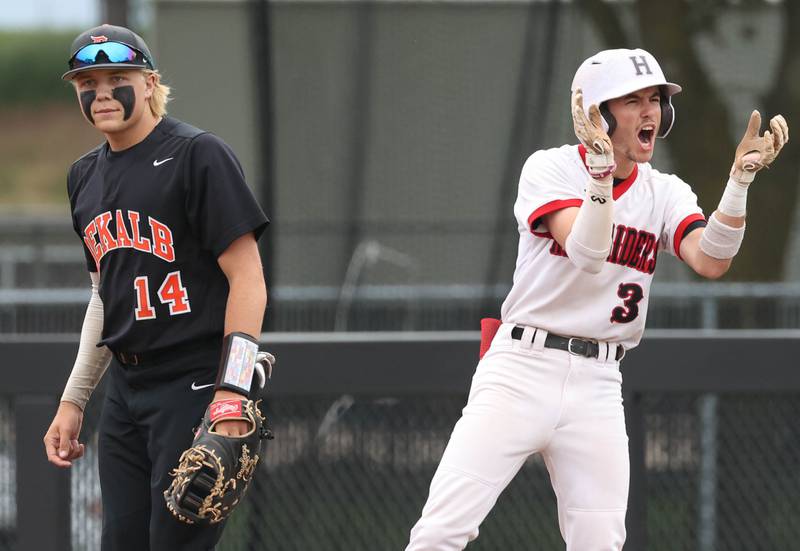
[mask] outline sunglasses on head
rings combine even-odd
[[[88,45],[78,50],[69,62],[69,66],[71,70],[96,65],[113,63],[128,64],[134,63],[152,67],[150,61],[140,52],[124,44],[116,42],[105,42],[101,43]]]

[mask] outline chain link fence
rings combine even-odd
[[[73,463],[70,482],[71,504],[70,509],[71,551],[96,551],[100,549],[102,521],[102,506],[98,467],[97,429],[102,408],[102,400],[94,399],[87,404],[82,431],[82,441],[85,445],[85,456]]]
[[[260,472],[244,503],[229,522],[219,547],[221,551],[269,550],[366,551],[402,549],[427,497],[428,486],[466,397],[461,395],[387,397],[344,395],[337,396],[283,397],[269,400],[266,413],[272,421],[277,438],[271,442]],[[674,551],[678,549],[741,551],[786,551],[795,550],[800,533],[795,513],[800,509],[800,481],[796,467],[800,462],[800,396],[791,394],[717,395],[651,393],[644,396],[648,551]],[[556,503],[545,467],[538,456],[529,460],[502,496],[481,529],[481,536],[468,548],[478,550],[536,549],[543,551],[564,549],[557,525]],[[95,430],[99,409],[96,405],[88,410],[84,430],[88,454],[74,465],[72,481],[72,550],[98,550],[102,514],[96,473]],[[0,404],[3,456],[8,464],[0,473],[0,550],[14,550],[13,465],[13,439],[9,432],[9,401]],[[714,403],[713,441],[703,442],[708,435],[707,402]]]
[[[800,530],[795,518],[800,505],[800,481],[796,467],[800,458],[800,430],[794,420],[800,413],[800,395],[720,395],[651,394],[644,397],[646,436],[648,551],[672,551],[676,549],[743,551],[759,550],[786,551],[796,549]],[[704,436],[708,436],[709,403],[714,440],[704,443]]]

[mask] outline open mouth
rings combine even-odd
[[[643,149],[647,150],[652,149],[655,136],[655,129],[654,125],[647,124],[641,128],[638,134],[638,139]]]

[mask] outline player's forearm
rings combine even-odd
[[[730,178],[724,191],[718,207],[708,220],[708,226],[694,233],[699,234],[697,239],[693,239],[688,243],[684,243],[689,251],[689,255],[684,257],[692,268],[701,276],[712,279],[718,278],[725,274],[731,265],[733,257],[737,254],[744,237],[747,189],[747,185]]]
[[[725,274],[731,266],[732,258],[719,259],[711,256],[702,250],[699,244],[706,228],[698,228],[685,237],[681,244],[681,258],[699,275],[708,279],[717,279]]]
[[[258,338],[261,332],[265,309],[267,302],[267,293],[263,276],[260,272],[252,274],[242,274],[229,279],[230,287],[225,316],[225,327],[224,331],[226,335],[235,332],[242,332]]]
[[[745,226],[745,216],[732,216],[725,213],[718,209],[713,214],[719,221],[731,227],[736,228],[740,228]]]
[[[571,229],[565,241],[565,249],[571,261],[581,270],[591,273],[599,273],[602,269],[611,247],[613,223],[613,204],[611,176],[607,178],[596,180],[592,179],[587,182],[585,198],[578,212]]]
[[[746,187],[743,194],[737,182],[730,180],[723,195],[718,208],[709,218],[709,224],[704,228],[694,231],[695,235],[689,234],[690,239],[685,239],[681,246],[682,256],[686,261],[699,275],[711,279],[717,279],[726,273],[732,264],[732,260],[739,248],[743,238],[745,225]]]
[[[104,315],[103,304],[98,291],[99,276],[95,273],[92,277],[92,294],[87,309],[81,333],[79,348],[73,368],[64,390],[61,400],[75,404],[83,411],[91,395],[108,367],[111,357],[111,351],[106,347],[97,348],[96,344],[102,339],[103,319]]]
[[[257,339],[260,334],[267,301],[266,287],[259,252],[253,234],[249,233],[235,239],[220,256],[218,262],[229,283],[229,293],[227,301],[225,317],[225,335],[235,332],[243,332]]]
[[[223,356],[213,401],[233,399],[240,399],[241,395],[247,396],[251,385],[250,379],[253,373],[246,377],[246,382],[238,381],[235,386],[220,384],[228,379],[230,358],[238,355],[232,351],[230,339],[241,339],[236,333],[243,333],[254,338],[256,342],[260,336],[267,299],[265,284],[262,276],[255,274],[238,274],[238,277],[229,277],[230,289],[226,309],[224,332],[226,336],[223,342]],[[237,366],[233,372],[237,374],[236,380],[243,366]],[[244,432],[244,427],[239,427],[240,431]]]
[[[229,288],[225,316],[223,348],[214,401],[235,398],[236,393],[247,396],[250,392],[254,365],[245,363],[243,358],[251,358],[255,361],[267,299],[266,288],[259,253],[253,234],[246,234],[236,239],[218,258],[218,262],[229,283]]]

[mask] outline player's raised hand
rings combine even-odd
[[[731,172],[731,178],[740,183],[748,183],[753,180],[756,172],[772,163],[789,139],[789,132],[787,123],[782,115],[776,115],[770,121],[770,129],[760,136],[761,118],[759,111],[754,110],[751,114],[747,129],[735,153],[735,158]]]
[[[601,114],[597,105],[590,105],[588,117],[584,108],[582,90],[578,87],[574,92],[572,98],[572,115],[575,134],[580,141],[587,149],[586,162],[592,177],[601,178],[609,176],[615,166],[612,142],[603,127]]]

